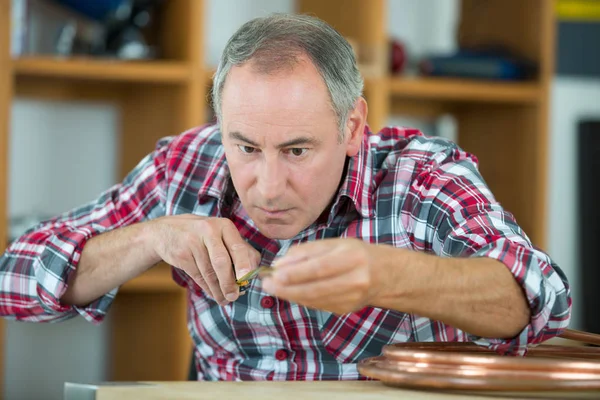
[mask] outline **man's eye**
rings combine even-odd
[[[292,154],[292,155],[298,157],[304,155],[307,151],[309,149],[303,148],[293,148],[288,151]]]
[[[250,154],[254,153],[256,149],[254,147],[242,145],[238,145],[238,147],[242,153],[246,154]]]

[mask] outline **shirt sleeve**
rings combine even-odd
[[[81,315],[87,320],[96,323],[102,322],[117,292],[116,288],[84,307],[61,304],[60,299],[67,289],[68,277],[75,272],[85,243],[91,238],[101,233],[164,215],[165,211],[165,162],[172,138],[165,138],[158,142],[154,151],[143,159],[128,175],[123,181],[104,192],[94,201],[42,223],[28,231],[10,245],[0,258],[0,316],[15,320],[39,322],[58,321]]]
[[[477,169],[476,159],[456,146],[446,146],[445,150],[438,152],[425,164],[415,179],[407,206],[413,218],[412,231],[413,243],[425,250],[446,257],[489,257],[502,262],[512,274],[523,290],[531,310],[531,318],[529,324],[513,338],[507,340],[469,336],[475,343],[493,349],[502,354],[524,355],[528,346],[537,344],[559,334],[568,327],[571,315],[571,300],[569,284],[565,275],[546,253],[535,247],[517,223],[514,217],[497,202]]]

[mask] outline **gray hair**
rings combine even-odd
[[[226,45],[216,72],[213,78],[212,98],[213,108],[220,124],[222,116],[221,111],[222,93],[226,78],[232,66],[238,66],[252,60],[258,72],[267,74],[293,68],[298,62],[300,57],[305,55],[309,57],[322,77],[328,90],[332,108],[338,119],[341,140],[343,137],[343,132],[349,113],[354,107],[357,100],[362,94],[364,83],[358,68],[352,47],[334,28],[318,18],[306,15],[274,14],[267,17],[257,18],[247,22],[235,32]]]

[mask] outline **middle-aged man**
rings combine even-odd
[[[558,334],[569,324],[571,304],[567,279],[548,256],[533,246],[513,217],[495,199],[477,170],[475,159],[451,142],[426,137],[416,130],[389,127],[374,135],[366,126],[367,104],[361,96],[363,84],[351,47],[336,31],[320,20],[308,16],[276,15],[246,22],[227,43],[214,79],[213,98],[218,124],[195,128],[175,137],[166,137],[121,183],[107,190],[95,201],[36,226],[10,245],[0,260],[0,309],[2,316],[27,321],[59,321],[79,314],[93,322],[102,321],[120,285],[162,261],[172,264],[174,280],[189,290],[189,326],[194,343],[198,379],[248,380],[358,379],[357,360],[379,354],[385,344],[412,341],[472,341],[507,354],[523,354],[528,347]],[[273,274],[253,282],[242,297],[234,279],[259,266],[275,266]]]

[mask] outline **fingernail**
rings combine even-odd
[[[226,295],[226,299],[230,302],[232,302],[236,300],[237,299],[237,295],[232,293],[230,293]]]

